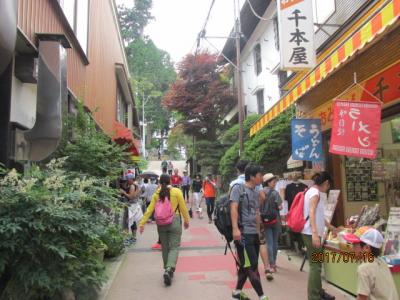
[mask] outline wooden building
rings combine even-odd
[[[0,162],[10,166],[11,161],[24,160],[42,160],[55,150],[61,137],[62,125],[62,108],[67,107],[70,113],[74,113],[76,100],[82,102],[91,113],[99,128],[111,137],[115,136],[117,127],[125,126],[134,133],[139,125],[131,84],[131,80],[118,21],[115,0],[0,0],[0,121]]]

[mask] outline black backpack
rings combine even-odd
[[[217,202],[216,201],[216,206],[214,212],[214,223],[218,231],[223,235],[227,242],[225,250],[225,255],[227,252],[228,247],[233,255],[237,264],[238,264],[237,258],[233,254],[230,243],[233,241],[232,228],[230,202],[230,193],[227,193],[220,196]],[[241,226],[241,208],[243,200],[246,194],[245,190],[244,185],[240,184],[235,184],[232,188],[237,185],[241,186],[238,211],[239,218],[238,223],[240,229]]]

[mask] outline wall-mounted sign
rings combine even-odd
[[[314,42],[314,32],[313,13],[312,0],[278,0],[278,11],[280,40],[281,66],[282,69],[307,69],[314,68],[316,64],[316,54]]]
[[[341,96],[341,98],[353,101],[367,101],[369,102],[377,100],[370,95],[372,94],[382,100],[385,104],[393,102],[400,99],[400,84],[399,80],[400,68],[400,62],[377,74],[368,80],[359,84],[363,87],[356,86],[352,88],[347,92]],[[321,118],[321,123],[322,131],[326,131],[332,127],[333,113],[333,101],[329,101],[309,112],[303,113],[301,117],[308,118]],[[392,123],[393,141],[395,143],[400,143],[400,121],[393,121]],[[299,104],[300,108],[301,110],[301,104]]]
[[[319,119],[293,119],[291,123],[292,141],[292,157],[294,160],[311,161],[319,161],[323,160],[322,145],[321,125]]]
[[[370,159],[375,159],[377,155],[377,150],[379,142],[379,138],[381,122],[381,104],[376,102],[356,102],[337,100],[334,104],[333,126],[332,130],[330,146],[330,152],[336,154],[348,156],[369,158]]]

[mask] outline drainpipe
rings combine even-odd
[[[18,0],[0,0],[0,10],[1,14],[0,23],[0,74],[2,74],[9,64],[13,56],[15,48],[17,36],[17,12]]]

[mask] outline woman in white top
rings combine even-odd
[[[323,236],[325,226],[334,231],[337,230],[325,220],[324,211],[324,205],[323,201],[320,201],[320,194],[325,193],[329,190],[332,180],[331,176],[326,172],[322,172],[314,175],[313,177],[314,185],[306,192],[304,202],[304,216],[307,221],[302,232],[302,237],[307,249],[307,254],[309,262],[310,268],[308,282],[308,300],[335,299],[334,297],[326,293],[322,288],[321,273],[323,264],[313,261],[312,256],[313,253],[317,253],[322,251],[321,243],[321,239]]]

